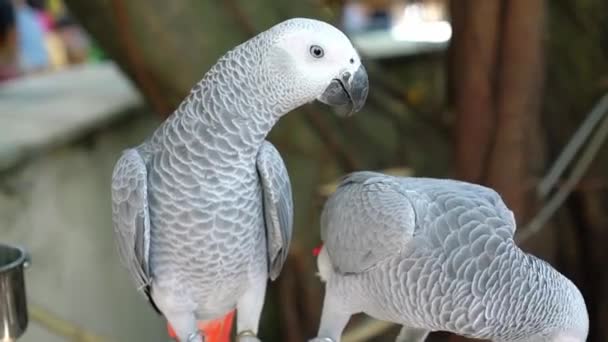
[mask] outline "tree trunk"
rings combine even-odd
[[[536,211],[534,188],[541,170],[546,169],[543,150],[552,160],[556,157],[595,102],[608,90],[608,37],[608,3],[602,0],[579,2],[561,0],[548,2],[545,10],[543,1],[504,1],[499,6],[494,2],[472,2],[452,1],[454,36],[451,54],[451,87],[457,119],[456,129],[455,172],[458,177],[495,187],[516,214],[520,230]],[[590,332],[588,341],[604,341],[608,339],[608,329],[602,322],[608,321],[608,282],[606,268],[608,256],[602,244],[606,239],[608,212],[606,204],[607,188],[608,154],[599,154],[591,170],[551,223],[523,245],[525,249],[549,261],[578,285],[585,298],[590,317]],[[475,132],[480,127],[493,126],[490,134]],[[485,34],[475,33],[475,27],[486,27]],[[495,30],[495,22],[499,23],[498,34],[489,34]],[[497,15],[487,9],[500,7]],[[452,341],[467,340],[453,336]],[[489,56],[493,53],[497,56],[493,61]],[[486,71],[479,76],[480,69]]]
[[[497,44],[499,31],[501,3],[499,0],[489,0],[480,2],[472,0],[451,1],[451,9],[454,35],[451,45],[451,87],[453,95],[453,103],[457,118],[455,126],[455,174],[457,178],[472,182],[480,183],[484,181],[491,148],[496,117],[495,71],[497,62]]]
[[[456,125],[455,164],[457,177],[491,187],[500,193],[508,207],[513,210],[519,223],[525,222],[530,216],[529,208],[533,207],[534,197],[530,186],[534,170],[529,155],[537,158],[541,155],[538,138],[541,134],[539,129],[541,89],[543,78],[543,45],[542,34],[544,27],[544,0],[493,0],[489,1],[452,1],[454,28],[454,39],[452,43],[452,89],[454,93],[454,104],[457,118]],[[463,337],[454,336],[451,341],[466,341]]]

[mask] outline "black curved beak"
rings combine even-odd
[[[342,116],[350,116],[359,111],[364,105],[366,101],[369,89],[368,75],[363,65],[360,65],[353,75],[348,71],[343,72],[340,77],[332,80],[330,84],[319,98],[320,101],[335,108],[335,111]]]

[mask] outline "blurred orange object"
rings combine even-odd
[[[201,333],[206,337],[205,342],[230,342],[231,333],[235,310],[233,310],[222,318],[210,321],[199,322],[198,326]],[[177,337],[174,330],[169,323],[167,324],[169,337],[177,341]]]

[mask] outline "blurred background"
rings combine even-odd
[[[309,105],[283,118],[269,136],[285,159],[292,181],[296,211],[296,236],[283,275],[270,286],[260,334],[263,341],[302,341],[316,334],[323,291],[311,252],[319,244],[318,223],[319,211],[335,180],[343,173],[364,168],[405,175],[457,178],[494,187],[514,211],[519,225],[517,238],[524,249],[548,261],[582,288],[591,321],[589,341],[608,341],[608,146],[604,143],[608,130],[608,1],[603,0],[424,0],[304,0],[291,2],[275,0],[0,0],[0,241],[23,245],[32,252],[33,265],[26,271],[31,323],[22,341],[167,341],[165,323],[137,293],[118,261],[113,244],[109,191],[112,168],[121,151],[140,142],[169,114],[223,52],[279,21],[300,15],[330,21],[345,31],[359,50],[370,75],[370,96],[362,112],[349,119],[338,118],[322,105]],[[399,328],[357,316],[352,319],[344,341],[393,341]],[[430,341],[466,341],[444,333],[433,333]]]

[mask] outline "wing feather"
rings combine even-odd
[[[484,247],[496,247],[498,240],[507,240],[512,238],[516,225],[513,214],[505,205],[498,193],[491,189],[480,185],[453,180],[410,177],[395,177],[374,172],[365,171],[352,173],[343,178],[335,192],[328,200],[324,208],[321,219],[321,235],[335,271],[343,273],[359,273],[373,267],[386,258],[397,255],[408,248],[408,243],[416,239],[415,248],[439,248],[448,253],[467,247],[474,242],[492,238],[492,243]],[[479,243],[473,247],[479,248]],[[479,239],[480,234],[485,236]]]
[[[393,178],[381,174],[370,172],[355,172],[345,177],[325,205],[321,219],[321,235],[335,271],[342,273],[360,273],[374,266],[387,257],[399,252],[407,242],[412,239],[416,225],[414,210],[410,202],[397,185]]]
[[[115,241],[122,264],[126,267],[136,284],[137,289],[146,291],[150,281],[149,256],[150,252],[150,223],[148,207],[147,184],[147,172],[145,164],[140,154],[134,149],[130,149],[123,152],[115,166],[112,177],[112,214],[115,236]]]
[[[275,280],[279,275],[281,271],[288,254],[293,231],[293,204],[292,191],[289,177],[283,161],[279,153],[270,142],[266,141],[262,144],[257,157],[257,168],[263,191],[263,201],[266,233],[267,237],[267,248],[269,264],[269,276],[271,280]]]

